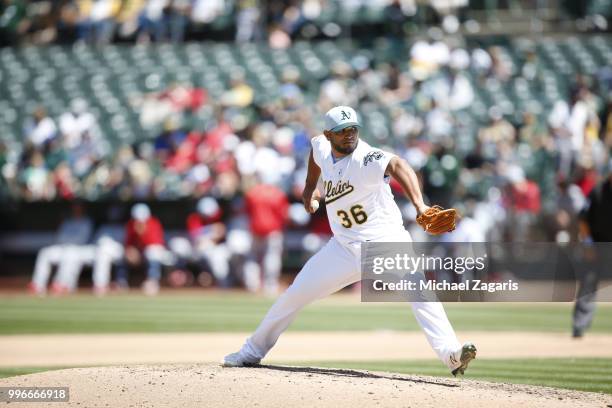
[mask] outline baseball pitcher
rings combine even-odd
[[[318,180],[322,175],[324,188],[323,195],[333,236],[325,246],[306,263],[293,282],[274,304],[256,330],[239,351],[226,356],[223,361],[225,367],[240,367],[259,363],[304,306],[360,280],[360,244],[365,241],[396,242],[412,242],[411,236],[404,228],[400,211],[389,187],[390,176],[397,180],[417,210],[417,222],[429,233],[438,234],[455,229],[456,210],[425,206],[415,172],[407,163],[393,154],[374,148],[359,138],[360,122],[356,112],[349,106],[336,106],[325,114],[325,129],[322,135],[313,138],[303,199],[306,210],[311,213],[317,210],[320,194],[316,188]],[[437,302],[411,302],[413,312],[435,353],[454,375],[463,374],[469,363],[476,355],[476,347],[470,343],[460,344],[441,304]]]

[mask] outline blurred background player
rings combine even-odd
[[[585,244],[594,243],[612,242],[612,216],[611,212],[612,206],[612,159],[609,164],[608,175],[606,179],[594,188],[588,198],[589,203],[583,215],[581,236]],[[572,334],[574,338],[580,338],[591,325],[596,307],[596,293],[603,267],[610,267],[610,264],[600,259],[593,262],[592,267],[581,270],[578,277],[579,285],[573,315]],[[596,251],[600,257],[604,250],[600,245]],[[611,259],[608,252],[607,259]]]
[[[66,292],[70,281],[81,267],[79,246],[87,244],[92,234],[93,228],[93,222],[85,213],[84,207],[79,203],[73,203],[71,207],[71,215],[60,224],[57,232],[55,244],[41,249],[38,254],[29,288],[32,293],[41,295],[45,294],[53,265],[58,267],[51,290],[54,294],[61,294]]]
[[[190,239],[179,237],[171,238],[169,246],[177,258],[175,264],[178,269],[171,273],[175,275],[179,273],[188,274],[187,270],[190,262],[195,263],[197,268],[197,280],[199,284],[206,287],[213,284],[213,277],[219,287],[228,287],[230,283],[230,252],[224,242],[226,235],[226,227],[222,220],[222,210],[214,197],[203,197],[197,202],[196,211],[187,216],[186,227]],[[173,278],[186,283],[187,279],[177,277]]]
[[[119,288],[128,288],[128,267],[146,266],[146,279],[142,285],[144,293],[148,295],[156,295],[159,290],[162,271],[162,264],[167,262],[169,254],[165,247],[164,230],[159,220],[151,214],[149,207],[145,204],[139,203],[133,206],[131,212],[131,218],[127,223],[125,230],[125,249],[123,261],[119,264],[116,281]]]
[[[94,241],[96,246],[92,272],[93,290],[96,295],[101,296],[108,292],[111,279],[111,273],[113,265],[117,265],[124,256],[125,228],[121,220],[123,212],[119,206],[114,206],[109,209],[108,213],[107,222],[99,227],[96,233]]]
[[[269,295],[275,295],[279,289],[279,281],[282,265],[283,239],[283,230],[287,221],[289,203],[286,194],[277,186],[260,181],[246,192],[244,200],[246,212],[249,218],[249,222],[252,239],[250,261],[245,272],[257,279],[246,278],[250,290],[259,290],[261,285],[259,282],[263,281],[263,291]]]
[[[84,267],[88,266],[92,268],[93,291],[96,296],[103,296],[108,292],[112,266],[117,263],[123,258],[124,250],[123,244],[124,240],[125,226],[121,221],[122,211],[119,206],[111,206],[107,212],[106,222],[98,227],[90,244],[80,245],[74,249],[79,253],[78,259],[72,271],[73,275],[68,280],[66,284],[69,292],[74,292],[78,286],[79,278]]]

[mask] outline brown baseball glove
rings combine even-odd
[[[416,218],[417,223],[427,232],[433,235],[438,235],[443,233],[452,231],[455,229],[457,220],[459,216],[456,210],[452,208],[450,209],[445,209],[439,206],[434,205]]]

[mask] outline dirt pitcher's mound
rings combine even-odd
[[[221,407],[225,408],[253,406],[268,407],[308,406],[325,407],[416,407],[421,408],[447,406],[492,407],[605,407],[612,402],[608,395],[522,385],[499,384],[462,379],[413,376],[353,370],[279,366],[264,366],[253,368],[222,368],[217,365],[174,365],[105,367],[70,369],[46,372],[0,380],[0,386],[69,386],[71,402],[51,404],[55,407],[65,406],[76,407]],[[18,403],[19,407],[40,407],[40,403]]]

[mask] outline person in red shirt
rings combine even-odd
[[[504,204],[508,212],[510,218],[509,227],[509,232],[513,241],[518,242],[524,242],[529,240],[530,228],[534,225],[541,208],[541,196],[539,187],[535,182],[526,178],[523,169],[516,165],[508,168],[505,175],[509,181],[504,199]]]
[[[124,260],[120,265],[118,269],[117,282],[120,287],[128,288],[128,267],[136,267],[146,264],[147,268],[147,278],[143,284],[143,289],[146,294],[151,295],[157,294],[159,290],[159,282],[161,278],[162,264],[169,253],[165,250],[164,233],[163,228],[160,222],[156,217],[152,216],[149,207],[145,204],[140,203],[133,206],[131,212],[131,218],[126,225],[125,238],[125,251]]]
[[[285,193],[274,185],[259,183],[247,191],[245,195],[245,208],[248,216],[252,239],[251,256],[250,265],[258,264],[259,281],[251,276],[245,276],[245,282],[250,290],[258,290],[261,285],[261,275],[263,270],[263,289],[266,294],[273,295],[279,291],[279,280],[282,264],[283,238],[283,230],[288,217],[289,202]],[[257,270],[250,267],[245,270]]]

